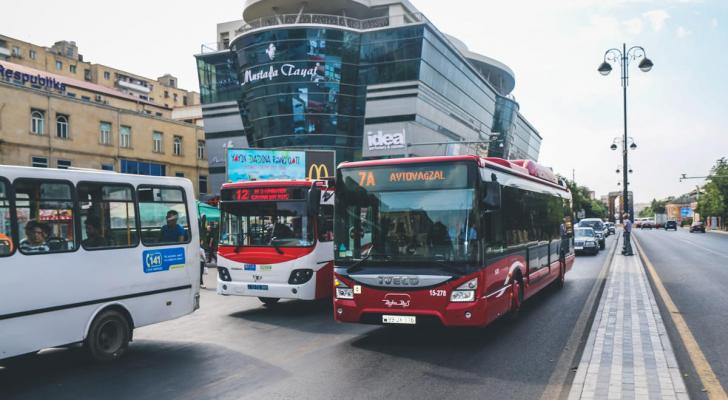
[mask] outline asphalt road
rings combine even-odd
[[[379,399],[383,398],[412,399],[486,399],[490,398],[539,399],[544,390],[607,256],[603,250],[598,256],[579,256],[563,290],[550,289],[525,304],[520,318],[516,321],[502,320],[483,330],[399,328],[337,323],[333,321],[330,301],[314,302],[289,301],[267,309],[255,298],[217,296],[211,288],[202,292],[202,308],[193,314],[177,320],[139,329],[127,355],[117,362],[100,365],[88,361],[81,349],[54,349],[14,362],[0,370],[0,399],[285,399]],[[609,237],[608,249],[616,239]],[[215,275],[208,275],[211,284]]]
[[[728,235],[716,233],[690,233],[682,228],[676,231],[652,230],[636,230],[636,235],[647,257],[651,261],[670,296],[682,315],[711,367],[724,388],[728,387],[728,289]],[[678,337],[673,330],[670,335],[676,349],[676,356],[681,367],[688,374],[685,379],[692,398],[704,398],[705,394],[701,392],[702,386],[691,365],[687,354],[680,344]],[[664,317],[665,323],[670,324],[669,317]]]

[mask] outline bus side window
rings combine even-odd
[[[16,198],[16,209],[20,241],[18,247],[22,254],[40,254],[72,251],[76,249],[76,241],[74,215],[73,187],[70,183],[59,181],[28,179],[17,179],[14,183]]]
[[[9,190],[7,182],[4,178],[0,177],[0,257],[11,256],[14,252],[15,247],[13,242],[12,225]]]
[[[141,239],[143,244],[149,246],[182,243],[188,243],[191,237],[189,227],[188,214],[183,190],[180,188],[160,187],[143,185],[139,187],[137,191],[141,224]]]
[[[334,208],[332,205],[320,205],[320,211],[318,221],[318,240],[321,242],[328,242],[333,241]]]
[[[134,205],[133,190],[131,186],[119,184],[97,183],[82,182],[78,184],[77,189],[81,220],[82,234],[82,246],[87,250],[133,247],[137,246],[139,242],[136,220],[136,214]]]

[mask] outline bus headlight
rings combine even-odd
[[[354,296],[353,289],[348,287],[345,283],[335,278],[334,281],[336,297],[338,299],[353,299]]]
[[[450,301],[453,302],[470,302],[475,301],[475,292],[478,285],[478,278],[473,278],[458,287],[452,291]]]

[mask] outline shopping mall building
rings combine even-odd
[[[537,160],[541,141],[539,133],[519,112],[519,105],[511,94],[515,84],[514,72],[500,62],[469,50],[463,42],[441,32],[407,0],[247,0],[241,20],[218,24],[216,44],[203,46],[197,58],[203,114],[212,188],[219,187],[225,176],[225,149],[233,147],[320,149],[335,150],[337,161],[390,157],[455,154],[476,154]]]

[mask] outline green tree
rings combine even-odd
[[[704,192],[701,193],[696,211],[703,217],[713,216],[720,217],[724,222],[728,214],[728,161],[725,157],[718,160],[711,170],[710,176],[710,180],[704,187]]]

